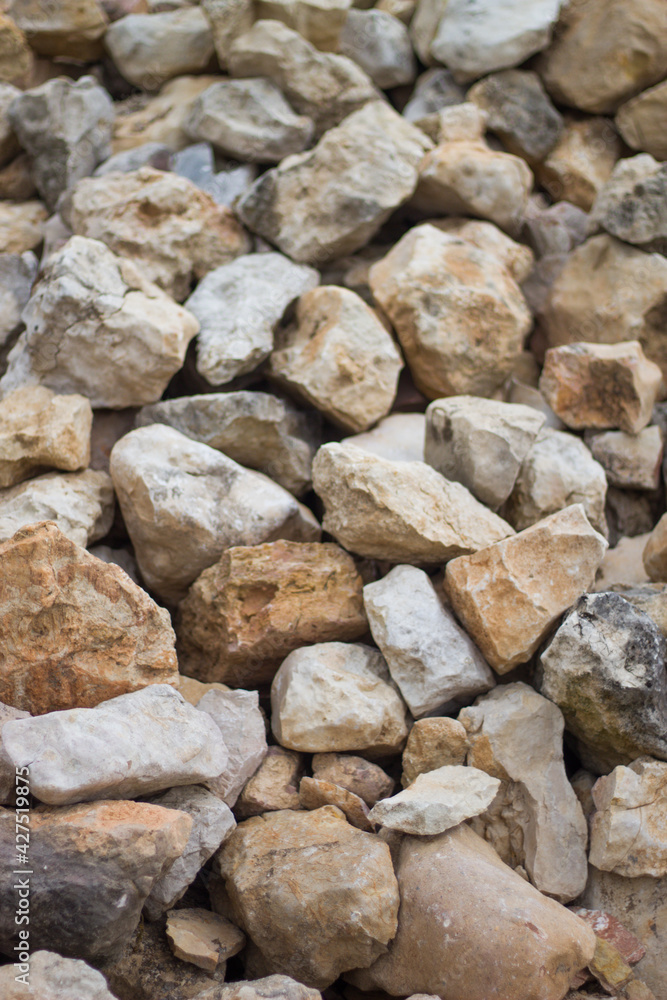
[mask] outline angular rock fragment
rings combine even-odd
[[[646,613],[655,623],[663,635],[667,638],[667,585],[658,583],[645,583],[641,584],[615,584],[608,589],[612,592],[617,593],[638,609]]]
[[[424,461],[424,451],[425,417],[423,413],[393,413],[383,419],[372,430],[342,439],[341,444],[350,444],[385,459],[396,461]]]
[[[25,35],[12,18],[8,16],[3,12],[0,16],[0,81],[18,81],[30,73],[33,67],[33,56]],[[7,9],[5,4],[3,11]]]
[[[488,129],[499,137],[508,151],[529,161],[542,161],[555,145],[560,136],[563,122],[562,118],[551,102],[538,75],[531,71],[509,69],[490,75],[472,87],[466,96],[466,100],[476,103],[488,116]]]
[[[646,950],[639,939],[631,932],[624,927],[618,919],[611,914],[600,910],[592,910],[581,907],[577,907],[573,912],[591,926],[597,937],[612,944],[626,962],[634,965],[644,957]]]
[[[615,164],[622,152],[622,145],[610,121],[605,118],[586,118],[580,121],[568,121],[558,142],[543,162],[535,166],[536,174],[542,186],[547,190],[553,201],[560,202],[564,200],[587,212],[591,209],[597,196],[609,179]]]
[[[235,803],[243,787],[256,771],[267,753],[266,730],[264,717],[259,707],[259,696],[257,692],[241,690],[229,691],[213,690],[206,693],[197,704],[197,709],[211,716],[221,732],[227,752],[227,762],[224,771],[217,777],[211,777],[204,784],[231,808]]]
[[[405,25],[391,14],[377,8],[370,10],[353,9],[348,11],[340,38],[340,53],[358,63],[378,88],[385,89],[412,83],[416,74],[416,65],[409,34]]]
[[[304,810],[314,810],[328,805],[337,807],[341,810],[350,824],[354,827],[371,833],[375,832],[375,826],[369,819],[369,809],[365,802],[356,794],[334,783],[318,778],[306,777],[302,778],[299,787],[299,801]]]
[[[226,984],[216,989],[216,994],[203,1000],[320,1000],[320,993],[287,976],[281,975],[272,975],[250,981],[239,981]]]
[[[22,202],[12,202],[6,201],[0,202],[0,253],[21,254],[35,249],[43,242],[45,224],[48,214],[46,208],[40,201],[33,200]]]
[[[115,65],[126,80],[143,90],[157,91],[166,81],[184,74],[202,71],[208,67],[214,52],[214,47],[209,22],[203,10],[194,6],[148,14],[131,14],[112,23],[105,33],[105,45]]]
[[[649,578],[653,581],[660,581],[667,580],[667,516],[663,515],[658,522],[646,541],[642,556],[643,566]]]
[[[4,1000],[23,1000],[40,997],[46,1000],[117,1000],[109,990],[104,976],[81,960],[65,958],[51,951],[41,950],[31,952],[29,962],[29,983],[18,978],[24,974],[13,965],[3,965],[0,969],[0,988]]]
[[[469,747],[466,730],[460,722],[448,717],[436,717],[417,720],[411,728],[402,758],[403,772],[401,782],[404,789],[412,784],[419,775],[446,766],[464,765]]]
[[[303,769],[302,756],[297,753],[278,746],[271,746],[259,767],[244,787],[235,805],[235,814],[243,818],[283,809],[297,810],[301,808],[299,800],[298,788]]]
[[[296,31],[319,50],[327,52],[338,52],[340,48],[342,30],[346,23],[352,0],[256,0],[256,18],[261,19],[268,19],[280,21]]]
[[[654,425],[645,428],[637,434],[629,434],[623,431],[609,431],[590,436],[586,442],[594,457],[603,466],[609,484],[625,490],[655,490],[659,486],[663,453],[663,436],[659,427]]]
[[[465,89],[455,82],[449,70],[438,67],[427,70],[419,76],[411,96],[403,110],[403,115],[409,121],[417,123],[445,107],[461,104],[465,99]],[[425,56],[420,40],[421,32],[419,28],[420,12],[418,8],[410,27],[413,43],[417,53],[424,62]]]
[[[149,141],[128,149],[117,152],[106,159],[93,171],[93,176],[97,177],[116,172],[125,173],[135,171],[144,166],[149,166],[161,170],[167,170],[171,168],[175,158],[170,147],[162,143]]]
[[[33,50],[41,56],[64,57],[85,62],[99,58],[102,52],[101,41],[107,27],[107,18],[101,5],[95,0],[64,0],[55,5],[44,4],[37,0],[11,0],[9,7],[12,18],[25,33]]]
[[[68,539],[83,548],[107,535],[112,526],[115,508],[112,482],[107,473],[88,469],[83,472],[66,474],[48,473],[4,490],[0,490],[0,543],[9,540],[18,531],[27,526],[46,521],[53,522]]]
[[[532,272],[535,262],[534,255],[529,247],[513,239],[491,222],[475,219],[458,218],[454,216],[431,220],[431,224],[441,231],[451,234],[496,257],[519,285],[523,284]]]
[[[121,153],[152,142],[164,144],[171,150],[178,151],[189,145],[191,141],[184,127],[193,103],[197,96],[213,84],[222,81],[220,76],[202,75],[192,76],[187,75],[177,77],[164,84],[157,95],[142,100],[139,107],[132,98],[125,102],[116,102],[116,117],[113,136],[113,153]]]
[[[379,800],[390,794],[394,786],[394,781],[379,766],[360,757],[333,753],[320,753],[313,756],[312,765],[314,778],[335,784],[351,792],[372,807]]]
[[[221,170],[217,168],[213,147],[207,143],[196,143],[175,154],[172,161],[174,172],[190,180],[203,191],[211,196],[217,204],[231,207],[239,196],[246,191],[257,177],[258,169],[255,164],[238,162],[230,160],[222,163]]]
[[[33,283],[37,274],[38,264],[36,256],[31,252],[23,253],[0,253],[0,348],[13,341],[13,335],[20,331],[22,311],[29,299]]]
[[[615,118],[615,124],[624,140],[631,148],[648,153],[661,162],[667,159],[667,144],[664,131],[660,124],[664,116],[667,97],[667,84],[662,82],[637,95],[619,108]]]
[[[591,213],[589,223],[591,232],[600,228],[627,243],[663,253],[667,248],[667,214],[663,208],[667,191],[667,169],[647,153],[637,156],[621,160],[617,163],[607,182],[599,192]]]
[[[245,943],[245,936],[241,930],[229,921],[207,910],[201,909],[180,909],[172,911],[167,918],[166,934],[171,948],[176,957],[209,971],[214,971],[217,967],[242,949]]]

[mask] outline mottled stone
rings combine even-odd
[[[642,562],[647,575],[653,581],[660,581],[667,580],[667,516],[663,515],[646,540],[642,555]]]
[[[373,833],[375,829],[374,823],[369,820],[369,809],[366,803],[357,795],[349,790],[332,782],[319,778],[305,776],[301,780],[299,787],[299,803],[306,810],[315,810],[328,805],[337,807],[341,810],[350,824],[358,829]]]
[[[256,0],[255,9],[257,19],[268,19],[280,21],[296,31],[320,51],[331,52],[341,52],[342,32],[347,22],[351,6],[351,0]]]
[[[404,24],[390,13],[377,8],[369,10],[352,9],[348,13],[341,34],[339,52],[357,62],[379,88],[385,89],[411,83],[416,75],[416,65],[408,30]]]
[[[235,805],[235,814],[242,818],[284,809],[297,810],[301,808],[299,798],[298,787],[304,767],[301,754],[276,746],[271,746],[259,767],[244,787]]]
[[[33,57],[25,34],[12,18],[7,16],[4,12],[0,14],[0,81],[4,82],[23,79],[30,73],[33,67]]]
[[[483,812],[493,801],[501,786],[501,781],[472,766],[448,765],[419,775],[408,788],[389,798],[385,798],[374,806],[369,815],[370,821],[392,830],[419,836],[432,836],[442,833]]]
[[[22,254],[35,249],[42,243],[44,236],[45,223],[48,215],[46,208],[40,201],[32,200],[22,202],[0,201],[0,254]]]
[[[618,109],[615,119],[615,124],[624,140],[631,148],[651,154],[656,160],[663,161],[667,158],[667,144],[664,131],[660,125],[665,113],[667,97],[667,83],[663,82],[644,91],[624,104]]]
[[[604,118],[587,118],[580,121],[567,121],[558,142],[543,162],[536,166],[536,175],[554,202],[566,201],[575,205],[584,211],[589,212],[598,194],[609,179],[615,164],[622,152],[622,145],[610,121]]]
[[[551,102],[538,75],[531,71],[509,69],[490,75],[472,87],[466,96],[466,100],[473,102],[486,112],[488,129],[499,137],[508,151],[529,161],[542,161],[555,145],[560,136],[563,122],[562,118]]]
[[[88,469],[82,472],[66,474],[48,473],[0,491],[0,541],[8,541],[19,529],[44,521],[53,522],[67,539],[84,548],[107,535],[112,527],[115,507],[112,483],[107,473]]]
[[[38,260],[31,251],[23,253],[0,253],[0,348],[13,341],[13,337],[20,331],[22,311],[29,299],[33,283],[37,274]]]
[[[371,807],[379,800],[390,794],[394,786],[394,780],[379,766],[360,757],[333,753],[316,753],[312,759],[313,778],[335,784],[353,793]]]
[[[26,978],[20,979],[26,972],[14,965],[3,965],[0,969],[0,988],[4,1000],[116,1000],[109,990],[104,976],[81,960],[64,958],[54,952],[41,950],[30,953],[29,964],[25,962],[25,969],[29,971]],[[13,957],[17,962],[20,958],[16,953]]]
[[[229,983],[217,989],[215,994],[203,1000],[320,1000],[320,993],[287,976],[281,975],[272,975],[250,981],[240,981]]]
[[[189,909],[171,910],[167,918],[166,934],[171,948],[176,957],[211,972],[228,958],[236,954],[244,947],[246,939],[242,931],[229,921],[207,910]]]
[[[604,187],[599,191],[589,219],[589,231],[594,232],[599,228],[628,243],[663,253],[667,250],[667,213],[663,210],[667,191],[667,169],[647,153],[618,161]]]
[[[197,96],[213,84],[221,81],[222,77],[209,75],[193,76],[184,75],[176,78],[164,84],[157,95],[143,98],[139,103],[134,97],[125,102],[116,102],[116,117],[114,125],[112,149],[115,154],[153,142],[162,144],[174,151],[181,150],[192,142],[184,127],[193,103]]]
[[[99,59],[102,53],[101,41],[107,27],[107,18],[98,0],[62,0],[56,4],[45,4],[37,0],[10,0],[8,6],[12,18],[25,33],[31,47],[39,56],[63,57],[83,62]]]
[[[28,718],[30,714],[0,702],[0,804],[13,804],[15,799],[15,788],[23,785],[23,777],[16,774],[16,768],[3,746],[1,736],[2,729],[7,722],[19,719]]]
[[[115,65],[126,80],[143,90],[156,91],[167,81],[184,74],[206,70],[214,53],[214,46],[209,22],[203,10],[195,6],[160,13],[142,14],[131,14],[112,23],[105,33],[105,45]]]
[[[211,716],[221,732],[228,754],[225,770],[219,776],[206,779],[205,785],[229,806],[233,807],[243,787],[256,771],[267,753],[265,717],[259,707],[259,696],[256,691],[238,690],[225,692],[218,689],[207,692],[197,704],[197,709]]]

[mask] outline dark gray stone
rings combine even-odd
[[[509,69],[491,75],[474,85],[469,91],[466,99],[475,103],[488,114],[488,128],[500,138],[509,152],[535,162],[542,161],[555,146],[562,132],[563,120],[548,96],[538,75],[534,72]]]

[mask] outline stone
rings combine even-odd
[[[498,674],[503,674],[531,658],[564,611],[592,586],[596,571],[607,548],[606,540],[591,527],[580,503],[553,514],[514,536],[473,554],[451,561],[446,568],[445,590],[457,617],[485,658]]]
[[[100,561],[71,542],[55,525],[46,523],[23,528],[0,546],[4,575],[0,583],[0,633],[2,656],[0,663],[0,700],[35,714],[77,707],[92,707],[102,701],[153,684],[176,684],[178,676],[173,634],[168,613],[160,607],[118,567]]]
[[[279,975],[271,975],[263,978],[247,981],[240,981],[229,983],[218,989],[216,993],[202,1000],[319,1000],[320,993],[287,976]]]
[[[339,808],[351,825],[358,829],[373,833],[375,832],[375,824],[369,820],[369,809],[366,803],[356,794],[334,783],[318,778],[305,776],[301,780],[299,787],[299,803],[306,810],[315,810],[328,805]]]
[[[230,691],[213,690],[206,693],[196,706],[198,710],[211,716],[221,732],[228,754],[225,770],[218,776],[207,779],[206,786],[229,806],[233,807],[243,787],[256,771],[267,753],[266,729],[264,716],[259,707],[259,696],[257,691],[238,690]]]
[[[425,416],[421,413],[392,413],[384,418],[371,430],[341,440],[341,444],[351,444],[367,452],[392,461],[423,461],[424,454]]]
[[[8,6],[11,17],[25,34],[32,50],[41,56],[58,57],[83,62],[99,59],[102,52],[101,41],[107,27],[107,17],[97,0],[66,0],[56,5],[45,5],[37,0],[10,0]]]
[[[181,668],[200,680],[253,685],[271,681],[282,660],[293,650],[310,643],[358,639],[366,633],[367,627],[362,598],[362,582],[351,557],[334,544],[300,543],[283,540],[262,545],[230,548],[196,580],[180,607],[177,625]]]
[[[351,0],[259,0],[256,4],[256,18],[260,20],[267,19],[280,21],[296,31],[321,51],[336,52],[340,50],[343,30],[350,12]]]
[[[501,786],[501,781],[472,766],[447,765],[417,776],[407,788],[390,798],[385,798],[374,806],[369,815],[370,821],[389,829],[417,836],[431,836],[440,834],[481,813],[492,803]]]
[[[543,162],[536,166],[536,174],[542,186],[546,189],[553,201],[568,201],[586,212],[590,211],[597,196],[611,176],[615,164],[622,152],[622,145],[610,121],[604,118],[587,118],[581,121],[567,121],[558,142]]]
[[[173,164],[173,154],[169,146],[163,143],[149,141],[139,145],[114,153],[102,162],[95,170],[92,176],[97,177],[117,172],[128,173],[139,169],[144,166],[149,166],[161,170],[170,170]]]
[[[320,447],[313,464],[313,484],[325,507],[323,526],[343,547],[365,558],[429,565],[437,565],[466,552],[472,552],[512,534],[511,526],[482,505],[460,484],[450,482],[423,462],[393,462],[365,452],[351,444],[330,443]]]
[[[176,957],[209,971],[214,971],[217,966],[236,954],[244,947],[246,939],[242,931],[229,921],[207,910],[201,909],[180,909],[171,911],[167,918],[166,934],[171,948]]]
[[[465,728],[470,746],[466,762],[503,781],[494,803],[472,825],[511,867],[522,866],[535,886],[543,893],[564,902],[574,899],[584,890],[587,878],[587,826],[581,806],[567,778],[563,757],[564,717],[557,707],[526,684],[515,683],[499,686],[473,706],[462,710],[458,718]]]
[[[608,532],[605,514],[607,480],[603,466],[593,457],[583,441],[572,434],[548,428],[543,428],[524,459],[511,494],[502,510],[502,514],[518,532],[573,504],[581,504],[592,527],[606,537]]]
[[[315,288],[302,294],[297,302],[294,322],[279,334],[271,359],[269,372],[279,384],[305,402],[314,406],[335,424],[347,431],[360,432],[367,430],[388,414],[396,395],[399,374],[403,366],[401,355],[391,336],[375,312],[355,292],[331,285]]]
[[[163,870],[181,854],[187,842],[191,825],[191,818],[183,813],[142,802],[122,801],[102,801],[55,809],[40,807],[32,808],[30,827],[30,861],[34,872],[30,878],[30,945],[35,951],[46,948],[56,950],[65,957],[76,955],[84,959],[97,959],[115,956],[130,939],[139,922],[143,903],[153,884]],[[16,895],[4,892],[0,905],[0,949],[12,958],[18,932],[15,922]],[[0,830],[3,885],[15,877],[11,874],[15,841],[15,819],[13,811],[3,810],[0,816]]]
[[[274,329],[291,303],[300,296],[319,284],[319,273],[312,268],[296,264],[280,253],[270,252],[244,255],[209,272],[186,301],[186,306],[200,322],[200,332],[197,342],[197,370],[212,385],[224,384],[239,375],[252,371],[271,354],[274,347]]]
[[[24,92],[11,103],[9,111],[9,120],[22,146],[32,157],[31,171],[37,188],[47,207],[53,209],[60,195],[72,187],[82,178],[92,174],[95,167],[110,155],[114,113],[112,101],[107,92],[89,75],[74,81],[61,77],[50,80],[41,86]]]
[[[450,610],[444,606],[426,573],[413,566],[401,565],[393,568],[385,577],[364,587],[364,605],[371,633],[386,660],[391,675],[415,718],[421,718],[454,699],[470,698],[487,691],[494,685],[493,674],[474,644],[456,622]]]
[[[424,460],[449,480],[462,483],[479,501],[497,510],[508,498],[513,489],[523,463],[544,423],[544,416],[527,406],[469,396],[456,396],[435,401],[427,408],[424,447]]]
[[[219,690],[227,692],[231,689],[228,686],[220,683],[204,683],[180,673],[178,681],[178,689],[185,699],[187,701],[195,707],[205,694],[212,690]]]
[[[19,88],[7,83],[0,83],[0,166],[4,167],[18,156],[21,151],[21,146],[9,120],[9,108],[16,97],[20,96],[21,92]]]
[[[596,460],[604,468],[609,484],[623,489],[646,490],[654,490],[658,488],[660,480],[663,452],[663,436],[659,426],[652,425],[643,429],[637,434],[629,434],[623,431],[608,431],[590,436],[586,442]]]
[[[233,909],[267,965],[284,975],[298,975],[301,982],[319,989],[329,985],[345,970],[369,966],[384,950],[396,931],[399,896],[388,847],[376,837],[350,826],[336,807],[327,806],[310,812],[280,811],[249,819],[240,824],[215,858],[215,864],[225,879]],[[316,918],[325,911],[327,921]],[[285,895],[284,884],[290,885],[290,892]],[[351,921],[350,912],[359,914]]]
[[[406,26],[390,13],[376,8],[369,10],[352,9],[348,12],[340,37],[340,53],[356,62],[363,69],[378,88],[385,89],[412,83],[416,75],[416,65],[409,34]]]
[[[615,124],[625,142],[633,149],[648,153],[661,162],[667,158],[667,146],[664,133],[658,124],[664,113],[667,96],[667,84],[662,82],[633,97],[619,108],[615,117]]]
[[[628,982],[634,978],[631,967],[625,962],[617,949],[606,940],[598,938],[596,944],[596,949],[593,959],[588,967],[590,971],[606,992],[614,993],[624,987]]]
[[[404,836],[397,850],[396,872],[402,899],[398,932],[386,953],[369,968],[345,977],[363,990],[381,990],[397,995],[445,993],[447,1000],[486,1000],[496,992],[498,996],[561,1000],[573,976],[593,958],[596,938],[590,927],[555,901],[544,896],[501,861],[495,851],[463,823],[458,827],[432,838]]]
[[[620,582],[627,585],[644,584],[649,582],[642,560],[643,551],[649,538],[649,534],[643,534],[635,537],[621,537],[614,548],[610,548],[603,559],[597,572],[595,584],[592,590],[600,592],[607,591]]]
[[[588,220],[587,214],[581,209],[567,201],[560,201],[546,208],[536,199],[529,203],[523,227],[522,234],[539,258],[567,254],[586,240]]]
[[[606,515],[610,531],[609,537],[611,544],[617,544],[624,537],[631,539],[639,535],[650,533],[656,521],[657,512],[655,506],[655,500],[658,495],[655,491],[635,490],[628,490],[610,485],[607,494],[607,502]],[[604,432],[611,434],[624,434],[624,432]],[[592,439],[595,435],[589,435],[589,446]]]
[[[209,20],[216,53],[219,64],[223,69],[227,69],[230,49],[236,38],[243,35],[251,29],[256,19],[256,7],[252,0],[202,0],[201,5]]]
[[[245,818],[267,812],[287,809],[296,811],[301,808],[298,789],[303,769],[302,755],[278,746],[270,746],[259,767],[245,785],[235,805],[235,812],[238,817]]]
[[[321,264],[357,250],[370,240],[394,211],[411,197],[417,184],[417,169],[425,151],[431,147],[430,140],[383,102],[372,101],[326,133],[312,150],[288,158],[259,177],[253,186],[239,201],[236,208],[245,225],[299,263]],[[364,171],[360,173],[358,163],[364,162]]]
[[[618,429],[636,435],[650,422],[654,405],[660,392],[662,379],[660,368],[646,357],[639,342],[632,340],[619,344],[578,343],[551,348],[547,352],[539,385],[541,393],[557,415],[570,428]]]
[[[483,138],[486,131],[487,119],[486,113],[475,104],[471,102],[464,102],[458,105],[441,108],[438,112],[419,121],[419,126],[438,146],[455,142],[467,142],[471,144],[480,144],[486,148]],[[425,212],[430,208],[426,204]]]
[[[628,584],[613,584],[609,589],[613,592],[619,594],[635,607],[644,612],[654,621],[663,635],[667,638],[667,585],[658,583]]]
[[[191,144],[191,140],[184,127],[194,101],[201,93],[213,84],[221,81],[222,77],[209,75],[190,76],[185,74],[165,83],[157,95],[145,96],[138,103],[135,97],[115,104],[116,118],[114,123],[112,149],[115,154],[154,142],[167,146],[170,150],[177,151]]]
[[[601,229],[626,242],[644,249],[664,253],[667,248],[667,218],[663,205],[667,191],[667,170],[649,154],[643,154],[618,161],[604,186],[598,192],[589,220],[589,228],[591,232]]]
[[[370,284],[374,298],[393,323],[417,388],[430,399],[462,394],[489,395],[500,386],[511,372],[531,324],[528,308],[515,281],[495,256],[480,250],[464,240],[426,224],[412,228],[370,272]]]
[[[523,284],[532,272],[535,262],[534,256],[529,247],[517,242],[492,223],[483,220],[458,218],[453,217],[431,220],[431,224],[445,233],[449,233],[498,258],[499,262],[504,266],[519,285]]]
[[[0,254],[14,254],[21,255],[38,247],[42,243],[44,236],[44,228],[48,213],[42,202],[35,200],[31,200],[23,202],[12,202],[4,201],[0,202]]]
[[[236,824],[229,807],[210,791],[197,785],[188,785],[173,788],[150,800],[153,804],[185,813],[191,817],[192,825],[188,841],[182,853],[156,880],[144,904],[146,915],[152,920],[158,919],[165,910],[170,910],[185,893],[188,887],[196,878],[199,871],[231,834]]]
[[[441,67],[435,67],[427,70],[419,75],[411,95],[403,110],[403,116],[409,121],[416,123],[438,112],[444,107],[458,105],[465,100],[465,89],[455,82],[449,70]],[[418,55],[424,61],[420,43],[417,37],[418,33],[417,27],[419,15],[419,8],[411,23],[411,33],[413,44]]]
[[[227,161],[222,164],[222,169],[217,170],[214,151],[209,143],[197,143],[175,153],[172,159],[172,168],[174,172],[190,180],[212,197],[217,204],[232,207],[237,197],[249,188],[258,175],[258,168],[255,164]]]
[[[100,972],[78,959],[64,958],[53,952],[41,950],[32,952],[29,961],[29,982],[17,980],[17,976],[23,974],[13,965],[3,965],[0,969],[0,986],[4,1000],[115,1000],[113,994],[108,990],[106,980]]]
[[[188,179],[143,166],[139,171],[81,180],[73,189],[66,219],[75,233],[104,242],[111,250],[129,258],[139,265],[147,277],[180,302],[189,294],[192,282],[249,250],[249,239],[229,209],[216,203]]]
[[[33,56],[25,35],[12,18],[0,12],[0,79],[1,83],[24,80],[33,68]],[[3,11],[7,8],[5,4]]]
[[[116,67],[125,79],[143,90],[156,91],[168,80],[186,74],[206,70],[213,56],[214,48],[209,21],[203,10],[196,7],[186,7],[182,9],[152,14],[131,14],[111,24],[105,33],[105,45]]]
[[[655,581],[667,580],[667,516],[663,515],[646,540],[642,555],[642,562],[646,573],[650,580]]]
[[[209,142],[223,153],[239,160],[262,163],[275,163],[289,155],[301,152],[310,145],[314,131],[314,123],[307,116],[295,114],[276,85],[270,79],[260,78],[234,79],[214,84],[195,99],[185,126],[190,136],[196,140]]]
[[[395,781],[377,765],[361,757],[332,753],[316,753],[312,759],[313,777],[324,782],[329,782],[349,791],[361,799],[371,808],[376,802],[392,792]]]
[[[19,333],[21,326],[21,313],[29,299],[38,268],[38,260],[32,252],[23,253],[0,253],[0,348],[12,342],[15,334]]]
[[[24,385],[43,385],[57,393],[87,395],[91,406],[119,408],[157,401],[173,375],[182,366],[187,346],[199,327],[196,319],[145,278],[141,270],[97,240],[74,236],[48,257],[23,313],[26,328],[9,354],[7,370],[0,383],[3,396]]]
[[[401,782],[403,788],[407,788],[422,774],[447,766],[456,766],[465,764],[467,752],[469,747],[466,730],[459,721],[446,717],[436,717],[417,720],[411,728],[402,758],[403,772]]]
[[[565,619],[540,656],[540,691],[562,709],[568,731],[574,736],[581,760],[586,768],[595,774],[605,774],[620,764],[626,764],[645,754],[667,760],[667,678],[664,664],[665,640],[657,626],[646,614],[614,592],[583,595]]]
[[[73,472],[87,467],[90,460],[90,435],[92,424],[92,410],[88,399],[80,395],[56,395],[44,387],[36,386],[17,390],[0,401],[0,488],[11,486],[46,468],[55,468]]]
[[[114,509],[113,485],[107,473],[88,469],[82,472],[69,474],[49,473],[4,490],[0,490],[0,541],[7,541],[20,529],[28,525],[48,521],[55,523],[64,536],[77,545],[83,548],[107,535],[113,525]]]
[[[30,717],[29,713],[22,711],[11,706],[0,703],[0,804],[13,804],[15,800],[15,786],[23,780],[17,775],[11,759],[6,752],[2,744],[1,734],[2,728],[8,721]]]
[[[562,131],[563,119],[551,102],[538,75],[531,71],[509,69],[489,75],[473,86],[466,96],[466,100],[473,102],[487,114],[487,127],[499,137],[508,151],[531,162],[538,162],[544,159],[556,144]]]
[[[216,563],[227,548],[238,545],[254,545],[281,538],[297,541],[316,541],[320,536],[319,526],[310,511],[297,502],[293,496],[262,474],[244,468],[212,448],[191,440],[170,427],[156,424],[138,428],[121,438],[112,449],[110,471],[126,525],[134,546],[140,572],[149,587],[174,603],[185,597],[188,588],[203,570]]]
[[[391,684],[385,662],[379,652],[366,646],[333,642],[318,644],[290,653],[277,672],[271,687],[271,727],[277,740],[283,747],[309,753],[357,751],[370,756],[381,756],[396,752],[401,748],[407,734],[404,704]]]
[[[612,944],[626,962],[633,965],[640,961],[646,955],[646,950],[639,939],[631,932],[613,915],[600,910],[592,910],[581,907],[576,907],[573,912],[591,926],[597,937]]]

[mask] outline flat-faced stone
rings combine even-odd
[[[220,690],[214,690],[206,693],[197,704],[197,709],[209,715],[219,728],[227,751],[227,763],[223,772],[218,776],[210,776],[204,784],[230,807],[234,805],[243,787],[256,771],[267,753],[266,730],[264,716],[259,707],[259,694],[255,691],[237,690],[224,692]]]
[[[469,748],[466,730],[460,722],[448,717],[428,717],[416,721],[410,731],[402,759],[403,772],[401,782],[405,789],[421,774],[446,766],[465,764],[467,752]]]
[[[260,766],[245,785],[235,805],[235,814],[243,818],[283,809],[297,810],[301,808],[298,790],[304,767],[302,755],[278,746],[270,746]]]
[[[587,437],[586,442],[594,457],[603,466],[609,484],[623,489],[644,490],[655,490],[659,487],[663,454],[663,436],[659,426],[653,425],[643,429],[637,434],[632,434],[622,431],[608,431]]]
[[[52,521],[66,537],[79,546],[85,547],[108,534],[113,522],[114,510],[113,488],[109,475],[104,472],[88,469],[78,473],[48,473],[0,491],[0,541],[7,541],[18,531],[26,526],[45,521]]]
[[[239,952],[245,945],[245,936],[241,930],[229,921],[207,910],[186,908],[171,911],[167,918],[166,934],[171,948],[176,957],[212,972],[218,965]]]
[[[375,824],[369,820],[369,809],[366,803],[357,795],[344,787],[323,779],[306,776],[301,779],[299,787],[299,803],[306,810],[314,810],[328,805],[338,807],[344,814],[349,823],[356,828],[369,832],[375,832]]]
[[[180,9],[147,14],[139,13],[127,15],[110,25],[105,35],[105,45],[116,67],[125,79],[144,90],[156,91],[168,80],[181,75],[205,70],[213,57],[214,49],[209,22],[203,10],[198,7],[184,7]]]
[[[390,798],[385,798],[375,805],[369,815],[370,821],[392,830],[419,836],[431,836],[440,834],[485,811],[494,799],[501,786],[501,781],[472,766],[447,765],[417,776],[410,786]]]
[[[338,785],[359,797],[371,808],[380,799],[391,793],[395,784],[393,779],[379,766],[361,757],[332,753],[319,753],[312,756],[313,777]]]

